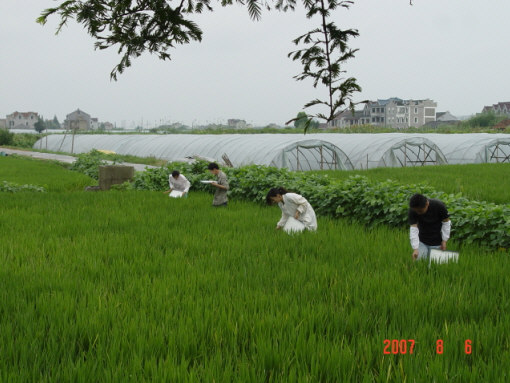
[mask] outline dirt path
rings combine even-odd
[[[21,150],[17,149],[12,149],[0,147],[0,152],[3,152],[9,155],[13,154],[30,157],[48,160],[55,160],[61,162],[68,163],[72,163],[76,161],[76,157],[65,155],[49,153],[38,152]],[[133,166],[135,169],[135,171],[144,171],[148,168],[156,168],[156,166],[141,164],[137,164],[124,162],[120,165]],[[111,161],[107,161],[108,163],[112,163]]]

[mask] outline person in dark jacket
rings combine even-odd
[[[428,258],[430,249],[437,249],[446,250],[447,242],[450,237],[451,223],[447,209],[444,203],[436,199],[430,199],[420,194],[414,194],[410,199],[409,206],[408,219],[410,226],[410,240],[413,251],[412,256],[415,260]]]

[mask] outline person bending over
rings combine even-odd
[[[451,223],[447,209],[444,203],[436,199],[430,199],[420,194],[415,194],[410,198],[409,205],[408,219],[410,226],[410,240],[413,251],[412,256],[414,260],[428,258],[430,249],[437,249],[446,250],[447,242],[450,237]]]
[[[183,196],[187,196],[187,194],[189,191],[191,185],[190,183],[184,175],[180,174],[180,172],[176,170],[174,170],[169,177],[169,189],[164,192],[165,193],[171,193],[173,190],[183,192]]]
[[[308,201],[302,196],[298,194],[289,192],[281,187],[279,188],[274,188],[270,189],[266,197],[266,201],[268,205],[278,204],[282,212],[282,216],[280,220],[277,224],[276,229],[280,229],[284,227],[290,218],[296,219],[304,225],[304,229],[315,231],[317,228],[317,222],[314,210]]]

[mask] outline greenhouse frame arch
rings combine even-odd
[[[368,169],[378,167],[406,167],[447,164],[447,160],[440,148],[430,139],[423,137],[400,133],[379,133],[377,134],[315,134],[310,136],[316,137],[319,136],[332,143],[347,154],[355,169]]]
[[[347,155],[333,144],[321,137],[311,139],[309,135],[297,134],[228,134],[206,135],[185,134],[163,135],[153,135],[113,134],[103,135],[85,134],[81,135],[77,134],[74,138],[70,135],[54,135],[46,137],[35,144],[34,148],[41,146],[49,150],[82,153],[88,152],[93,149],[102,150],[109,150],[119,154],[132,155],[142,157],[153,157],[171,161],[188,161],[196,156],[220,162],[225,156],[235,167],[252,164],[272,166],[294,170],[352,170],[353,166]]]
[[[477,133],[471,134],[433,134],[421,135],[429,138],[437,144],[446,157],[449,164],[463,164],[486,163],[506,163],[510,162],[510,135],[506,134]]]

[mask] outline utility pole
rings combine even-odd
[[[75,125],[73,128],[73,123],[77,122],[75,121],[71,121],[70,126],[71,124],[72,136],[72,143],[71,154],[75,153],[74,152],[74,141],[76,129]]]

